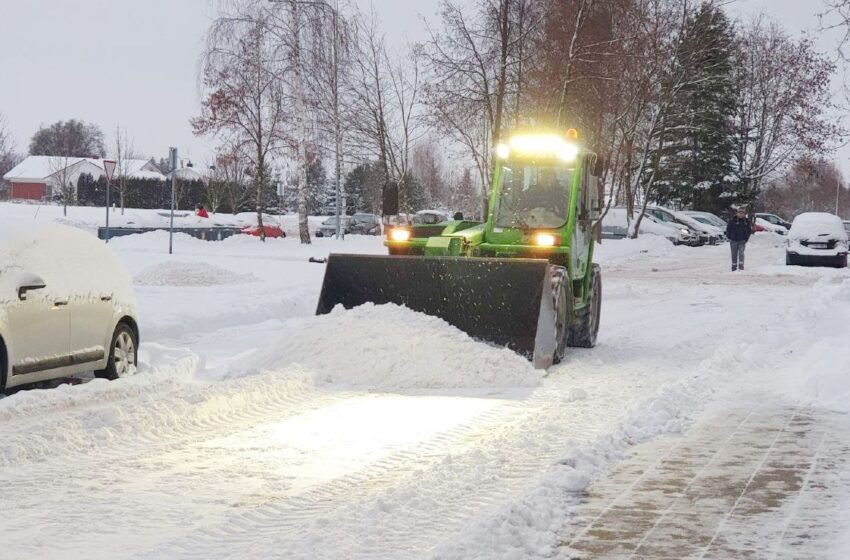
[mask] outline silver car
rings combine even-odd
[[[0,228],[0,389],[93,371],[97,376],[112,379],[135,372],[139,334],[134,291],[131,279],[121,261],[97,237],[78,229],[57,224],[16,228]]]

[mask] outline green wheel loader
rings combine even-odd
[[[565,135],[538,133],[518,134],[496,147],[492,189],[486,222],[458,220],[440,224],[387,228],[387,256],[331,254],[328,261],[316,314],[329,313],[337,304],[349,308],[369,302],[377,304],[393,303],[442,318],[476,338],[513,349],[531,359],[535,367],[545,368],[563,359],[568,347],[593,347],[596,342],[601,310],[601,278],[599,266],[592,262],[600,204],[597,157],[581,147],[572,128]]]

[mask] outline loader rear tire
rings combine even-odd
[[[587,305],[583,308],[576,311],[575,321],[569,331],[568,345],[572,347],[587,348],[593,348],[596,344],[600,321],[602,292],[601,277],[601,271],[598,265],[593,264],[591,273],[590,292]]]

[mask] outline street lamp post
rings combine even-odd
[[[110,199],[111,181],[116,165],[116,160],[103,160],[103,166],[105,174],[106,182],[105,204],[106,208],[105,227],[105,242],[108,243],[110,236],[109,216],[110,206]]]
[[[173,254],[173,233],[174,223],[176,175],[178,160],[178,154],[176,146],[169,148],[170,166],[172,171],[171,182],[171,196],[170,215],[169,238],[169,254]]]

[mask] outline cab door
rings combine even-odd
[[[597,211],[597,181],[592,172],[595,162],[595,156],[589,154],[583,161],[580,180],[580,189],[577,210],[577,219],[572,248],[572,260],[573,270],[576,279],[583,278],[588,265],[590,243],[592,239],[592,230]]]

